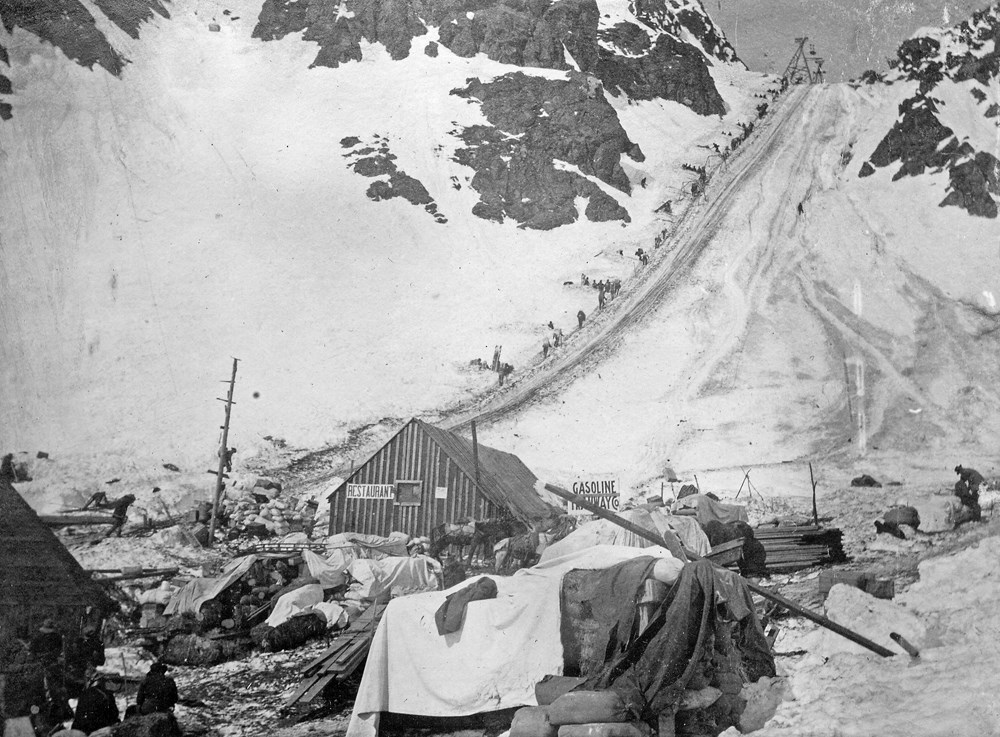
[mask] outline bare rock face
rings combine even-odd
[[[169,12],[163,4],[164,0],[94,0],[95,4],[108,18],[132,37],[138,39],[140,29],[142,24],[151,20],[155,12],[165,18],[170,18]]]
[[[48,0],[43,3],[28,3],[11,0],[0,0],[0,12],[5,30],[10,34],[16,27],[20,27],[59,48],[69,58],[91,69],[97,64],[116,76],[120,74],[126,62],[125,58],[114,48],[97,28],[92,14],[77,0]]]
[[[665,99],[678,102],[703,115],[722,115],[726,112],[724,103],[716,88],[700,51],[664,33],[655,41],[643,56],[619,56],[601,46],[594,72],[612,94],[625,94],[632,99]]]
[[[386,138],[376,136],[370,145],[361,146],[361,138],[353,136],[341,139],[341,146],[350,151],[344,156],[352,162],[348,165],[354,172],[362,176],[377,178],[369,187],[366,194],[370,199],[377,201],[400,197],[415,205],[421,205],[439,223],[447,223],[447,218],[438,211],[436,203],[422,183],[417,179],[398,169],[395,163],[397,157],[391,152]]]
[[[1000,194],[1000,161],[993,153],[976,150],[968,141],[960,141],[954,131],[939,120],[939,101],[934,92],[943,83],[966,83],[965,88],[985,120],[995,119],[996,114],[985,91],[1000,77],[1000,21],[997,14],[997,5],[978,12],[969,20],[949,31],[948,51],[943,51],[941,42],[931,37],[910,38],[900,46],[894,66],[897,80],[919,83],[916,94],[900,103],[897,120],[858,172],[861,177],[873,175],[877,169],[899,163],[892,180],[907,176],[918,176],[946,171],[949,178],[948,193],[939,206],[959,206],[973,216],[996,218],[998,213],[997,198]],[[993,48],[983,53],[983,49],[990,42]]]
[[[625,24],[599,31],[600,14],[595,0],[475,0],[333,0],[265,0],[254,36],[268,41],[305,30],[304,39],[317,42],[321,48],[312,66],[334,66],[360,58],[360,40],[383,43],[394,60],[407,57],[413,39],[428,32],[424,22],[439,29],[439,44],[462,58],[482,53],[495,61],[518,66],[567,70],[574,67],[598,77],[608,90],[638,99],[662,98],[679,102],[704,115],[725,113],[724,104],[708,71],[708,62],[701,51],[679,39],[684,29],[694,35],[715,58],[724,61],[736,61],[735,53],[708,17],[687,7],[677,10],[667,5],[670,0],[634,0],[634,14],[645,25]]]
[[[482,197],[472,212],[478,216],[502,223],[508,217],[529,228],[548,229],[577,220],[576,197],[588,198],[585,214],[591,221],[630,220],[627,211],[612,197],[581,174],[592,176],[627,195],[632,189],[619,161],[623,153],[640,162],[643,158],[640,148],[631,142],[618,121],[614,110],[599,92],[595,93],[584,75],[572,74],[569,81],[548,80],[515,72],[488,83],[475,80],[452,94],[481,101],[482,111],[493,126],[471,126],[460,133],[466,147],[456,152],[456,161],[476,170],[471,184]]]
[[[732,48],[699,6],[674,0],[632,0],[628,8],[636,21],[603,27],[597,0],[265,0],[254,36],[268,41],[298,32],[321,47],[311,66],[335,66],[361,58],[361,41],[383,43],[394,60],[407,57],[415,39],[437,27],[438,39],[422,46],[426,56],[438,56],[441,47],[466,59],[480,53],[495,61],[516,66],[569,71],[570,81],[551,81],[516,72],[487,83],[475,80],[453,94],[480,101],[491,126],[472,126],[459,133],[466,146],[457,152],[455,160],[476,170],[471,185],[481,196],[472,213],[499,223],[511,218],[524,227],[547,229],[578,220],[577,197],[588,199],[584,214],[590,221],[629,220],[628,211],[588,175],[627,195],[632,188],[619,162],[623,152],[640,162],[643,154],[628,139],[604,92],[637,100],[664,99],[678,102],[703,115],[725,114],[725,105],[708,70],[711,61],[702,50],[680,39],[693,35],[711,58],[726,62],[738,61]],[[350,166],[361,175],[384,177],[370,186],[367,196],[378,199],[401,196],[432,211],[433,201],[421,184],[404,173],[391,171],[391,158],[359,158]]]

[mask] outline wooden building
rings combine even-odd
[[[8,481],[0,479],[0,618],[5,629],[9,628],[22,637],[32,636],[45,619],[52,618],[65,636],[78,632],[83,623],[98,621],[117,607],[99,584],[95,582]]]
[[[527,525],[559,513],[535,492],[536,476],[515,456],[474,442],[452,432],[435,427],[417,419],[412,419],[330,494],[330,534],[347,531],[386,536],[392,531],[401,531],[413,536],[428,535],[438,525],[476,520],[513,518]]]

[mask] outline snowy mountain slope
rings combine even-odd
[[[451,92],[524,74],[526,95],[540,79],[568,91],[581,79],[573,69],[515,67],[478,54],[463,58],[441,45],[436,58],[423,53],[435,30],[413,39],[409,55],[395,61],[382,43],[359,38],[363,60],[310,69],[321,46],[294,33],[268,42],[252,38],[262,6],[188,0],[155,6],[137,30],[103,13],[108,4],[81,3],[109,48],[126,61],[116,77],[92,55],[76,63],[65,53],[66,36],[43,38],[2,11],[12,116],[1,124],[0,253],[2,447],[26,451],[41,448],[97,473],[137,470],[136,480],[168,460],[192,471],[213,460],[222,408],[216,400],[234,355],[240,358],[232,439],[243,457],[268,434],[303,447],[342,440],[350,427],[426,411],[488,388],[496,377],[467,367],[471,358],[489,358],[496,344],[516,367],[534,359],[550,319],[570,333],[578,310],[592,311],[597,293],[576,284],[582,270],[596,277],[631,274],[635,261],[624,255],[649,242],[668,222],[653,211],[669,198],[683,210],[681,188],[692,176],[679,165],[706,163],[712,142],[726,146],[738,122],[750,121],[769,80],[709,54],[703,60],[728,111],[721,119],[662,98],[634,100],[599,89],[569,96],[586,112],[596,105],[620,138],[642,149],[645,160],[593,150],[587,160],[547,136],[538,147],[555,172],[576,171],[571,203],[578,216],[570,225],[547,231],[517,227],[516,217],[501,224],[471,214],[484,197],[469,184],[482,173],[461,164],[459,150],[471,148],[464,132],[489,127],[490,100],[467,99]],[[631,221],[587,222],[584,214],[599,192],[628,211]],[[434,203],[383,196],[398,186],[421,201],[412,178]],[[567,212],[565,197],[551,197],[552,209],[537,208],[528,217]],[[577,110],[534,110],[538,122]],[[491,161],[506,157],[499,139]],[[607,22],[625,6],[609,6]],[[585,183],[591,203],[576,193]],[[138,2],[113,7],[142,9]]]
[[[633,493],[659,492],[665,464],[698,472],[704,484],[740,485],[741,467],[757,468],[758,484],[770,492],[789,488],[788,470],[810,458],[841,466],[863,456],[868,464],[901,463],[944,479],[955,458],[974,459],[986,468],[997,462],[994,440],[1000,430],[1000,398],[993,383],[998,371],[996,316],[988,301],[1000,288],[996,234],[992,222],[954,209],[927,208],[927,183],[909,179],[906,184],[856,178],[853,154],[874,145],[896,107],[869,90],[830,85],[796,93],[783,103],[800,109],[752,145],[774,149],[733,193],[709,187],[706,223],[684,237],[706,242],[695,264],[675,282],[653,314],[623,337],[618,348],[541,395],[534,405],[479,431],[483,441],[512,449],[546,477],[567,481],[583,474],[609,473],[618,476]],[[809,473],[800,464],[796,484],[802,486]],[[720,207],[721,224],[716,226],[712,208]]]
[[[908,94],[899,104],[899,117],[862,167],[860,176],[871,176],[877,168],[894,167],[893,179],[930,173],[948,176],[947,194],[939,205],[960,207],[975,216],[997,218],[997,198],[1000,194],[1000,91],[1000,6],[995,4],[948,30],[927,29],[900,45],[895,65],[885,81],[903,85]]]

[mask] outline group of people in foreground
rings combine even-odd
[[[86,625],[78,637],[64,638],[52,617],[44,620],[30,640],[14,637],[8,630],[0,633],[0,721],[3,737],[32,737],[56,733],[72,720],[71,729],[88,735],[133,717],[161,712],[169,715],[173,733],[179,733],[172,712],[179,699],[175,681],[167,675],[167,665],[153,662],[137,691],[134,704],[128,706],[122,715],[117,696],[125,685],[121,675],[102,673],[97,668],[105,663],[104,644],[96,626]],[[77,700],[74,709],[71,699]]]

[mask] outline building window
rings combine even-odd
[[[421,494],[422,482],[419,480],[396,480],[396,495],[395,504],[405,506],[419,506],[421,503]]]

